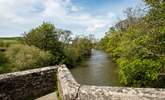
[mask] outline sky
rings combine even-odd
[[[103,37],[105,32],[108,31],[109,27],[113,26],[120,19],[124,19],[124,17],[123,10],[129,7],[135,7],[143,4],[142,0],[0,0],[0,37],[12,37],[21,36],[25,32],[29,32],[32,28],[36,27],[44,22],[49,22],[55,25],[55,27],[72,31],[73,35],[85,35],[94,34],[96,38],[100,38]]]

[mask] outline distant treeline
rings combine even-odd
[[[58,64],[65,64],[69,67],[74,67],[77,63],[78,62],[82,61],[86,56],[90,56],[91,52],[92,44],[91,37],[89,36],[83,37],[85,36],[78,36],[74,38],[71,37],[72,34],[71,31],[56,28],[53,24],[48,23],[44,22],[43,24],[33,29],[26,33],[24,33],[23,37],[9,38],[1,38],[0,41],[0,49],[1,47],[0,56],[0,73],[22,70],[40,67],[48,66]],[[1,49],[5,49],[5,51],[3,50]]]
[[[109,29],[104,38],[101,39],[100,43],[100,47],[109,53],[112,57],[114,61],[116,61],[119,67],[119,71],[121,83],[122,83],[129,86],[145,87],[165,87],[165,83],[159,75],[162,73],[165,73],[165,4],[164,0],[144,0],[144,1],[146,5],[145,9],[147,9],[146,13],[143,9],[136,9],[128,8],[125,12],[127,16],[127,18],[126,19],[119,22],[114,26]],[[140,15],[141,12],[143,12],[143,15]]]

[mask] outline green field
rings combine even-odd
[[[0,38],[0,41],[6,43],[18,43],[21,38],[22,37],[2,37],[4,38]]]
[[[21,37],[0,37],[0,47],[2,47],[2,44],[12,44],[19,43],[21,39]]]
[[[6,51],[4,50],[12,44],[16,44],[20,43],[21,37],[0,37],[0,51]]]

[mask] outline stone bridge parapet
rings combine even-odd
[[[39,97],[48,93],[55,91],[56,85],[56,76],[58,67],[56,66],[50,66],[48,67],[40,68],[23,71],[16,72],[12,73],[2,74],[0,76],[0,100],[32,100],[32,98]]]
[[[62,100],[165,100],[165,89],[151,88],[142,88],[124,87],[120,87],[102,86],[95,86],[85,85],[77,83],[77,82],[73,77],[70,71],[64,65],[60,67],[59,66],[57,76],[59,85],[58,86],[59,90]]]
[[[62,99],[63,100],[165,100],[165,89],[157,88],[141,88],[125,87],[121,87],[101,86],[94,86],[81,84],[76,81],[69,70],[65,65],[60,65],[58,66],[52,66],[48,67],[29,70],[5,74],[0,75],[0,100],[31,100],[31,97],[38,97],[48,93],[50,93],[56,90],[56,83],[58,83],[58,88],[59,94]]]

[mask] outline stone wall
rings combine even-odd
[[[60,66],[53,66],[42,68],[35,69],[24,71],[5,74],[0,75],[0,100],[28,100],[32,97],[38,97],[51,92],[55,91],[56,86],[56,82],[58,79],[58,89],[60,96],[63,100],[165,100],[165,89],[151,88],[139,88],[123,87],[97,86],[83,85],[78,83],[74,78],[71,73],[64,64]]]
[[[60,67],[59,66],[57,75],[58,83],[58,87],[62,100],[165,100],[165,89],[147,88],[138,88],[118,87],[98,86],[94,86],[82,85],[76,82],[76,81],[73,77],[69,70],[68,70],[64,65]]]
[[[57,66],[51,66],[49,67],[41,68],[24,71],[17,72],[5,74],[0,75],[0,100],[26,100],[34,97],[38,97],[51,92],[55,91],[56,85],[56,79]]]

